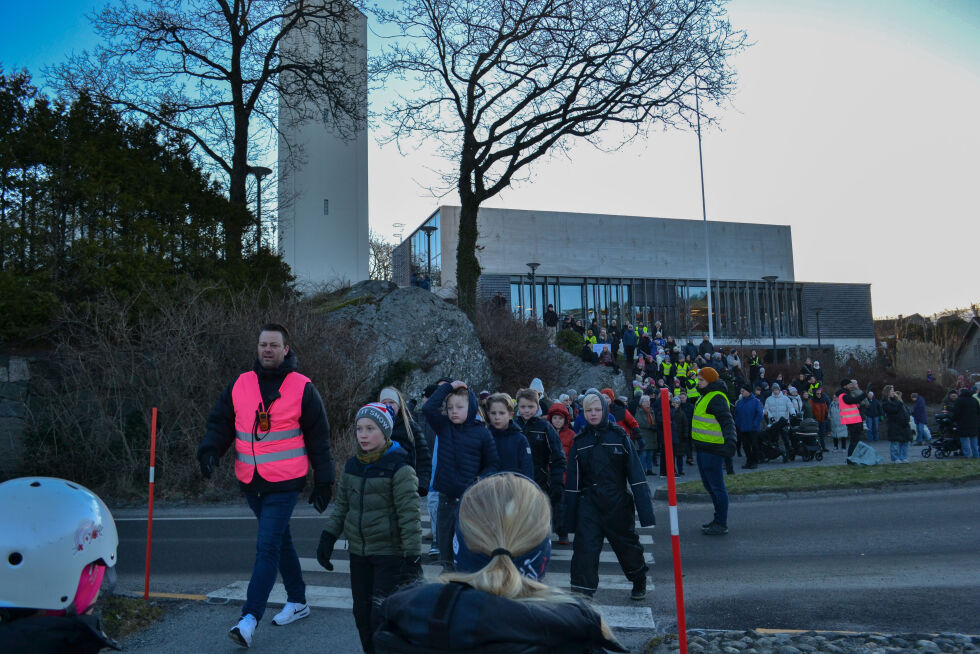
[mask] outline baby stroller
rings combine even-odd
[[[757,445],[757,456],[759,461],[767,463],[779,458],[783,458],[783,462],[787,462],[789,458],[781,442],[780,436],[782,432],[786,427],[787,423],[785,419],[781,418],[780,420],[772,423],[768,428],[763,431]]]
[[[947,411],[943,410],[936,414],[937,434],[921,452],[922,458],[929,458],[935,449],[935,457],[938,459],[962,455],[961,443],[956,433],[956,428],[952,418]]]
[[[794,424],[790,429],[790,438],[794,448],[794,453],[800,456],[804,462],[814,460],[823,461],[823,452],[818,440],[819,425],[815,419],[808,418],[802,420],[798,425]]]

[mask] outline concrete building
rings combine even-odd
[[[280,252],[302,285],[345,281],[354,282],[367,279],[369,274],[368,171],[367,125],[347,140],[335,130],[326,111],[322,112],[322,120],[297,122],[288,106],[280,100],[279,178],[278,183],[278,235]],[[367,17],[357,11],[355,20],[348,26],[356,44],[355,52],[343,54],[363,79],[357,93],[365,112],[367,107],[366,36]],[[318,40],[311,35],[312,29],[295,36],[284,46],[287,50],[320,47]]]
[[[564,212],[480,209],[478,255],[482,269],[477,298],[485,302],[501,292],[515,312],[540,315],[550,302],[560,314],[569,314],[588,322],[594,314],[604,324],[613,320],[649,324],[660,319],[666,335],[698,341],[709,331],[703,221]],[[774,322],[778,349],[835,345],[838,351],[875,350],[870,284],[837,284],[796,281],[790,226],[709,221],[713,326],[716,342],[771,347]],[[459,207],[442,206],[394,250],[395,283],[424,285],[430,265],[432,289],[455,287]],[[532,288],[527,263],[538,263]],[[762,277],[777,276],[772,287]],[[429,237],[422,227],[434,227]]]

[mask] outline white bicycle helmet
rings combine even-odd
[[[81,485],[58,478],[24,477],[0,483],[0,607],[10,607],[65,611],[69,613],[83,613],[94,600],[104,571],[115,566],[117,558],[118,533],[109,509],[97,495]],[[76,593],[80,604],[76,604]]]

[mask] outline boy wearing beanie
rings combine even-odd
[[[317,551],[317,560],[328,572],[333,570],[331,559],[335,543],[342,533],[348,542],[353,613],[364,652],[374,652],[372,635],[380,622],[373,599],[386,597],[399,586],[421,576],[421,526],[417,476],[409,461],[406,450],[392,440],[393,419],[384,403],[370,403],[359,409],[356,418],[356,454],[347,461],[339,485],[333,510],[322,533]]]

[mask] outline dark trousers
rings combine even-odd
[[[350,578],[354,617],[364,653],[373,654],[374,650],[372,635],[380,623],[379,609],[384,598],[391,594],[402,582],[403,557],[394,555],[386,555],[360,556],[350,552]]]
[[[712,500],[714,508],[714,522],[727,527],[727,522],[729,499],[723,473],[724,457],[702,450],[697,450],[697,463],[703,485]]]
[[[758,461],[757,447],[758,431],[748,431],[746,432],[739,432],[746,460],[745,465],[748,466],[756,465]]]
[[[847,455],[850,456],[853,452],[857,444],[862,440],[863,432],[863,427],[862,423],[852,423],[847,425],[848,437],[848,448]]]
[[[577,504],[576,526],[571,565],[571,589],[592,596],[598,587],[598,569],[603,540],[608,540],[627,578],[632,582],[644,577],[648,569],[644,557],[644,552],[635,529],[634,506],[631,498],[626,498],[618,507],[600,507],[590,494],[583,493]]]
[[[636,346],[624,346],[625,354],[626,361],[631,364],[635,361],[635,352]]]
[[[306,604],[305,588],[299,558],[291,538],[289,522],[298,497],[298,492],[244,493],[248,504],[258,520],[256,555],[251,578],[248,585],[245,604],[241,615],[252,614],[258,622],[263,616],[269,596],[276,580],[277,574],[281,574],[287,594],[287,601]]]
[[[436,532],[441,562],[445,568],[452,570],[454,565],[453,560],[453,549],[452,545],[455,532],[458,509],[459,499],[450,497],[444,493],[440,493],[437,516],[437,527]]]

